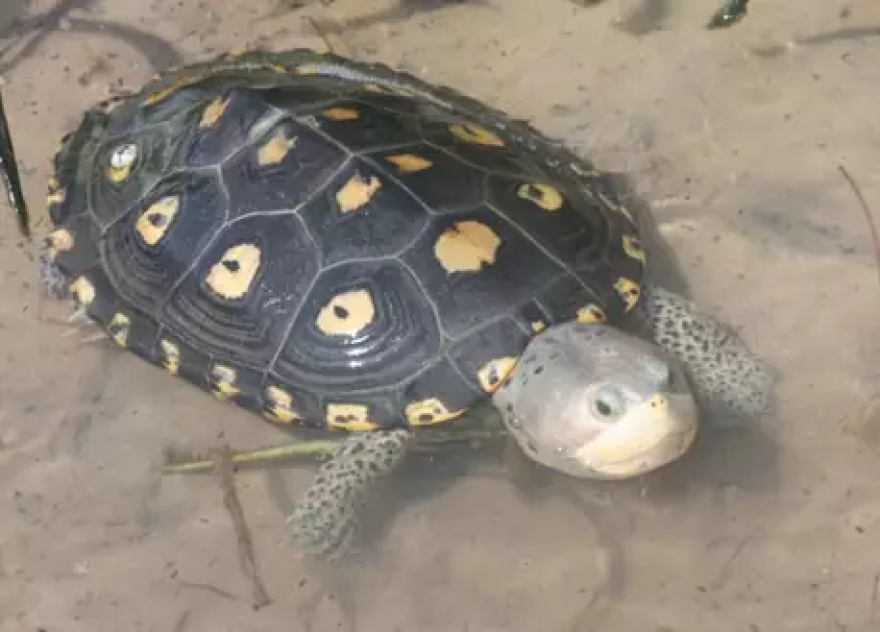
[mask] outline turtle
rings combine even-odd
[[[73,319],[91,322],[122,348],[197,387],[295,433],[340,432],[340,445],[322,464],[287,520],[294,543],[319,558],[344,556],[358,527],[358,511],[375,482],[394,473],[415,439],[454,425],[466,433],[468,414],[485,403],[497,410],[512,441],[531,462],[582,480],[623,480],[658,470],[688,453],[709,408],[746,420],[769,410],[774,374],[728,327],[686,298],[650,279],[644,225],[603,171],[533,126],[455,90],[389,67],[305,49],[228,53],[167,71],[134,92],[99,103],[84,114],[78,128],[64,136],[54,158],[47,203],[51,226],[45,241],[41,273],[46,294],[73,303]],[[1,151],[7,168],[14,167],[7,142]]]

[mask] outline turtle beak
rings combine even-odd
[[[661,391],[631,408],[607,429],[572,455],[593,477],[610,480],[625,479],[648,473],[676,460],[686,453],[695,440],[698,431],[699,417],[697,406],[691,394]]]

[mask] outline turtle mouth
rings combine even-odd
[[[684,394],[658,393],[632,410],[607,430],[578,450],[573,456],[588,477],[609,480],[627,479],[654,471],[678,459],[686,453],[695,440],[699,427],[697,407],[692,397]]]

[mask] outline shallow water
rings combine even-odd
[[[203,450],[224,439],[241,448],[279,442],[277,431],[106,345],[80,346],[54,321],[62,312],[38,301],[33,247],[20,245],[9,212],[0,216],[0,492],[0,630],[95,631],[458,630],[857,631],[879,629],[880,459],[871,398],[878,389],[880,286],[865,217],[837,165],[845,164],[869,201],[880,208],[880,85],[876,80],[878,11],[871,1],[754,3],[749,16],[731,31],[702,31],[713,4],[676,2],[661,28],[639,37],[615,25],[634,5],[614,0],[587,10],[562,0],[431,3],[427,11],[393,11],[394,3],[346,0],[297,12],[275,11],[275,3],[74,2],[88,9],[39,34],[28,21],[0,43],[5,92],[34,215],[39,215],[53,146],[83,108],[121,86],[135,87],[172,60],[252,45],[323,47],[305,14],[351,26],[326,36],[341,52],[390,63],[484,99],[564,139],[604,168],[629,173],[679,255],[696,300],[740,329],[742,336],[780,371],[779,407],[759,424],[741,433],[706,434],[692,455],[657,475],[627,484],[570,486],[551,479],[524,491],[509,483],[490,460],[477,475],[456,475],[456,461],[423,467],[393,488],[401,500],[384,504],[363,555],[335,568],[314,568],[296,559],[284,541],[283,506],[308,481],[309,471],[240,473],[237,482],[271,604],[255,612],[219,484],[210,476],[159,478],[156,472],[168,443]],[[140,29],[151,37],[121,42],[119,24]],[[30,16],[48,11],[51,3],[32,2]]]

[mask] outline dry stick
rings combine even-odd
[[[868,224],[873,244],[875,255],[875,261],[877,265],[878,279],[880,279],[880,238],[873,218],[873,214],[859,186],[843,165],[839,163],[838,168],[852,189],[858,200]]]
[[[255,608],[261,608],[271,603],[264,584],[259,574],[253,544],[241,504],[236,492],[233,475],[233,469],[230,450],[227,444],[218,453],[216,462],[224,494],[224,504],[231,518],[236,535],[243,572],[251,578],[253,585],[253,604]]]

